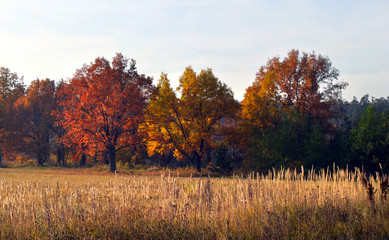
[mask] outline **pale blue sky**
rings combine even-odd
[[[361,97],[366,93],[376,97],[389,96],[389,1],[372,0],[368,1],[319,0],[315,1],[301,0],[288,1],[276,0],[261,1],[247,0],[234,1],[230,0],[166,0],[121,1],[113,0],[69,0],[65,1],[43,0],[0,0],[0,66],[8,67],[12,71],[24,76],[26,85],[36,78],[66,79],[71,78],[76,69],[100,56],[112,59],[116,52],[121,52],[125,57],[136,59],[139,72],[153,77],[157,80],[161,72],[166,72],[173,86],[177,86],[179,76],[189,64],[197,71],[210,67],[218,78],[232,88],[238,100],[242,100],[246,88],[251,85],[260,66],[265,65],[268,59],[277,55],[284,58],[288,51],[294,48],[307,52],[313,51],[329,57],[336,68],[340,70],[340,80],[348,82],[349,86],[343,93],[344,99],[351,100],[353,96]]]

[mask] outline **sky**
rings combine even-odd
[[[20,76],[24,76],[24,82],[28,85],[32,80],[49,78],[55,80],[72,78],[76,70],[100,57],[104,57],[110,60],[120,51],[125,57],[136,59],[138,72],[153,77],[156,84],[161,73],[167,73],[173,87],[177,87],[179,77],[189,65],[197,72],[210,67],[216,76],[233,90],[236,99],[242,100],[246,89],[252,84],[260,67],[266,64],[269,59],[276,56],[284,58],[292,48],[309,53],[313,51],[329,58],[335,68],[340,71],[339,81],[346,81],[349,85],[343,92],[343,99],[351,101],[355,95],[359,99],[367,93],[377,98],[389,96],[389,0],[372,0],[368,1],[350,0],[295,0],[291,1],[273,0],[147,0],[140,1],[125,0],[0,0],[0,66],[8,68]]]

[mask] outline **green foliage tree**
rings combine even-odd
[[[379,164],[381,164],[385,172],[388,172],[389,168],[389,114],[381,113],[377,111],[376,107],[373,103],[365,109],[359,122],[358,125],[351,130],[350,138],[351,150],[353,151],[354,155],[351,160],[351,164],[358,166],[364,166],[367,172],[374,173],[372,172],[380,170]]]
[[[145,122],[142,127],[148,138],[147,144],[149,155],[152,155],[156,153],[163,154],[173,151],[176,158],[189,160],[200,172],[204,156],[217,146],[217,137],[220,136],[222,125],[220,124],[222,119],[234,118],[239,108],[239,103],[234,99],[232,91],[215,77],[211,69],[203,70],[197,75],[191,67],[187,67],[179,80],[178,97],[171,87],[166,74],[162,74],[158,84],[158,91],[149,104],[146,111]]]
[[[215,171],[225,174],[231,174],[233,170],[233,160],[230,153],[229,152],[229,146],[225,142],[221,142],[219,146],[214,150],[213,155],[216,161],[215,164],[217,165],[212,169]]]
[[[327,162],[327,148],[325,140],[325,135],[323,130],[318,123],[312,123],[310,118],[303,118],[301,114],[295,113],[287,119],[278,122],[277,128],[253,128],[249,138],[247,152],[247,156],[244,165],[246,169],[256,170],[264,172],[273,167],[279,168],[280,166],[294,168],[303,165],[307,167],[315,166],[316,167],[323,167]]]

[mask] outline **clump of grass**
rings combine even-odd
[[[374,196],[377,190],[374,190],[372,183],[370,183],[367,179],[365,174],[362,174],[361,176],[361,180],[362,184],[366,190],[366,192],[368,196],[369,201],[372,207],[374,207],[375,201],[375,200]]]
[[[386,201],[387,200],[388,190],[389,192],[388,176],[383,176],[385,177],[381,178],[380,184],[381,194],[381,199],[382,201]]]
[[[279,171],[274,170],[265,175],[251,174],[245,177],[235,175],[228,178],[210,178],[181,177],[178,172],[163,172],[158,176],[138,176],[115,174],[87,173],[77,174],[69,170],[52,172],[32,169],[0,169],[0,239],[7,239],[336,239],[380,239],[389,237],[389,205],[387,201],[375,201],[373,210],[370,199],[365,196],[366,189],[364,185],[358,184],[359,172],[338,169],[335,171],[326,169],[316,172],[312,169],[306,174],[302,171],[283,169]],[[377,189],[385,179],[378,177],[366,179],[366,187],[370,183],[372,188]],[[381,187],[381,199],[384,196]]]

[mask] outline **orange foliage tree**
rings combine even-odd
[[[333,67],[329,58],[313,53],[301,53],[297,50],[291,50],[286,58],[281,61],[279,57],[275,57],[269,60],[266,66],[262,66],[257,74],[253,85],[247,88],[242,105],[242,112],[243,118],[248,120],[260,127],[265,127],[274,126],[279,119],[294,111],[304,116],[308,116],[323,127],[328,127],[330,121],[336,114],[334,108],[341,98],[341,92],[348,84],[336,81],[338,77],[339,73],[337,69]]]
[[[148,105],[146,112],[145,123],[141,125],[143,130],[148,136],[147,146],[149,155],[157,153],[162,154],[169,152],[173,152],[178,159],[185,159],[189,161],[201,172],[201,163],[205,154],[217,146],[218,137],[222,134],[222,121],[234,118],[240,106],[238,102],[234,99],[232,91],[223,83],[216,78],[210,69],[203,70],[197,75],[191,67],[187,67],[185,71],[180,78],[178,90],[180,96],[178,97],[171,87],[166,74],[162,74],[158,86],[158,91]]]
[[[91,154],[99,151],[108,153],[110,161],[110,171],[116,171],[116,152],[121,149],[131,146],[139,141],[138,126],[143,120],[143,111],[154,90],[151,78],[138,74],[134,60],[130,61],[118,53],[113,59],[112,64],[104,58],[96,58],[94,62],[79,69],[69,83],[62,87],[58,93],[63,100],[59,102],[59,109],[61,110],[56,113],[59,124],[67,131],[62,141],[70,146],[77,144],[82,152]]]

